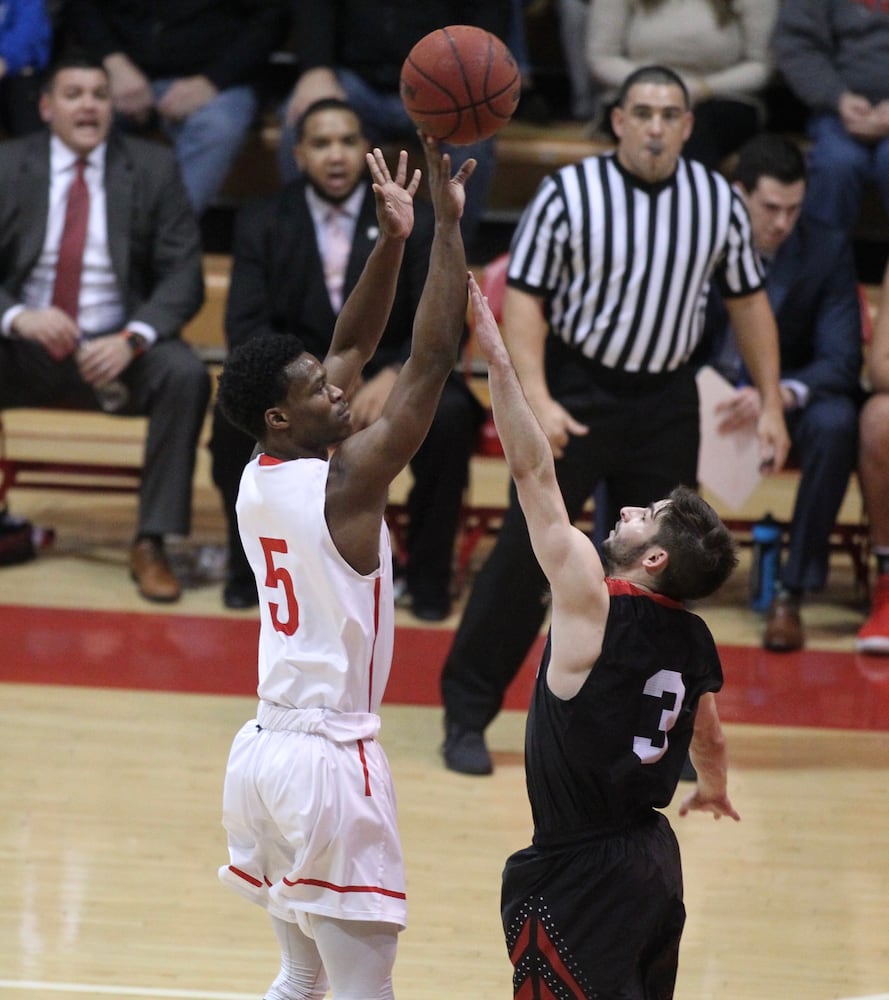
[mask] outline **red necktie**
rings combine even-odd
[[[338,314],[342,305],[344,280],[351,249],[351,243],[347,227],[348,215],[339,209],[334,208],[327,214],[325,227],[324,266],[325,279],[334,312]]]
[[[64,225],[59,246],[52,300],[52,304],[63,310],[76,321],[78,317],[78,307],[83,255],[86,238],[89,213],[89,191],[84,176],[86,160],[78,159],[76,166],[76,172],[69,188]]]

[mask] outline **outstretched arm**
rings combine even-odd
[[[572,697],[597,658],[608,613],[609,599],[602,563],[590,539],[570,523],[556,475],[552,449],[526,398],[496,322],[474,278],[470,276],[470,295],[475,323],[476,338],[488,364],[488,378],[494,418],[525,517],[535,555],[550,584],[552,595],[551,655],[548,676],[550,688],[561,697]]]
[[[450,158],[440,153],[436,140],[423,136],[428,169],[428,184],[436,217],[428,272],[414,322],[411,352],[399,374],[378,420],[344,441],[332,456],[327,491],[327,521],[339,552],[359,571],[369,572],[361,567],[375,564],[380,521],[384,511],[390,483],[405,466],[425,438],[437,408],[443,387],[456,362],[466,311],[466,265],[460,225],[465,199],[464,186],[475,166],[475,160],[467,160],[454,177],[450,177]]]
[[[727,758],[725,738],[717,711],[715,695],[711,692],[703,695],[699,702],[690,750],[691,760],[698,774],[698,782],[694,791],[684,799],[680,806],[679,815],[684,817],[689,812],[695,810],[711,812],[716,820],[726,815],[738,821],[740,816],[730,802],[727,792]]]
[[[408,182],[407,175],[407,153],[401,150],[394,180],[381,151],[377,147],[366,156],[373,183],[380,236],[366,263],[359,280],[340,311],[329,350],[324,362],[330,384],[337,386],[348,396],[362,370],[373,355],[387,324],[395,294],[405,243],[413,227],[413,198],[419,185],[420,172],[416,169]]]

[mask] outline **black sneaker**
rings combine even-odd
[[[493,771],[493,764],[486,745],[483,732],[466,728],[456,724],[448,724],[446,728],[446,736],[443,748],[443,754],[446,767],[456,772],[469,775],[490,775]]]
[[[251,575],[251,578],[230,577],[226,582],[223,589],[223,603],[226,608],[237,610],[242,610],[252,608],[258,605],[258,596],[255,582]]]

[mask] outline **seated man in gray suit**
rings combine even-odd
[[[49,77],[40,101],[40,113],[49,130],[0,145],[0,408],[56,406],[99,409],[149,416],[136,533],[130,556],[130,571],[143,597],[156,601],[176,601],[182,590],[165,557],[163,536],[189,533],[196,445],[209,400],[209,377],[198,355],[178,337],[181,329],[203,304],[203,280],[199,231],[171,151],[159,145],[110,133],[113,111],[106,70],[82,59],[59,63]]]
[[[799,649],[805,643],[800,604],[803,592],[823,589],[829,566],[829,538],[856,462],[861,364],[861,318],[854,261],[847,233],[800,214],[806,187],[806,164],[797,146],[780,136],[763,133],[748,141],[740,152],[733,178],[751,216],[754,243],[766,269],[766,291],[778,326],[781,367],[781,391],[791,443],[791,457],[800,466],[800,478],[791,521],[789,546],[780,575],[780,584],[767,616],[763,640],[766,649],[783,652]],[[748,384],[737,354],[723,303],[713,291],[708,306],[703,345],[710,345],[708,359],[739,387],[724,408],[724,427],[737,427],[759,416],[759,393]]]
[[[365,154],[369,147],[356,112],[339,98],[325,98],[309,106],[298,125],[295,152],[302,175],[276,194],[247,207],[239,217],[234,238],[232,276],[226,312],[226,337],[229,350],[262,333],[287,333],[299,336],[308,352],[323,358],[328,350],[339,309],[358,280],[378,234],[373,193],[366,174]],[[409,521],[406,540],[406,583],[414,616],[424,620],[441,620],[449,614],[453,547],[481,408],[461,373],[454,372],[446,383],[429,434],[409,465],[415,478],[407,502]],[[389,324],[350,404],[357,430],[379,417],[400,368],[410,353],[412,325],[428,269],[433,223],[430,205],[417,199],[414,204],[415,224],[407,243]],[[227,607],[242,608],[257,604],[255,582],[240,543],[234,509],[241,474],[255,443],[216,411],[214,418],[212,448],[214,480],[220,490],[229,524],[230,562],[223,598]]]

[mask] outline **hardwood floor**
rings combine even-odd
[[[222,521],[203,452],[198,470],[193,538],[176,548],[177,564],[188,585],[182,603],[159,610],[141,601],[126,576],[126,552],[135,512],[134,497],[14,491],[12,509],[56,531],[56,543],[31,564],[0,569],[0,725],[5,735],[0,786],[0,1000],[89,997],[243,1000],[258,998],[277,971],[277,948],[264,916],[218,884],[215,869],[227,859],[219,817],[222,776],[231,735],[253,711],[255,617],[222,609],[218,579]],[[828,591],[805,605],[810,639],[805,653],[785,658],[759,650],[760,618],[746,608],[746,562],[719,596],[699,608],[718,638],[727,667],[723,707],[730,744],[732,798],[743,817],[740,824],[676,816],[676,802],[668,810],[683,847],[688,914],[677,995],[685,1000],[841,1000],[889,996],[889,858],[889,659],[855,657],[854,636],[863,612],[847,558],[835,556]],[[528,842],[531,830],[522,769],[523,722],[532,658],[488,736],[497,768],[492,778],[466,779],[442,768],[436,678],[460,606],[441,628],[427,629],[399,610],[396,665],[383,715],[382,739],[395,771],[407,866],[410,924],[401,939],[394,983],[399,1000],[494,1000],[511,996],[511,973],[499,923],[499,879],[505,857]],[[473,471],[473,489],[487,498],[505,489],[502,466],[485,459]],[[783,513],[793,486],[774,481],[750,501],[752,511]],[[56,445],[72,428],[52,422],[41,430]]]

